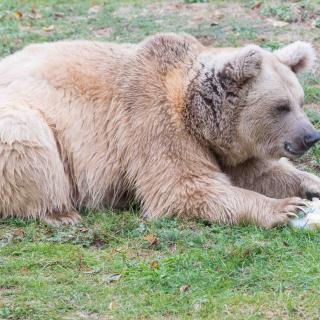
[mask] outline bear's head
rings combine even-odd
[[[192,132],[219,154],[232,164],[238,163],[252,157],[276,159],[282,157],[294,158],[301,155],[320,139],[320,135],[312,125],[303,110],[304,92],[297,78],[297,74],[310,68],[315,59],[315,52],[310,44],[303,42],[296,42],[272,53],[252,44],[241,49],[226,50],[212,56],[209,51],[200,55],[198,63],[188,87],[186,98],[186,108],[185,117]]]

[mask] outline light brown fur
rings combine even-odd
[[[265,227],[285,223],[301,204],[307,191],[320,192],[319,178],[299,171],[286,163],[274,160],[286,155],[280,146],[281,134],[288,135],[291,130],[277,127],[272,142],[261,139],[272,122],[269,115],[252,119],[253,114],[263,114],[263,101],[275,100],[279,83],[285,88],[281,95],[295,102],[302,98],[302,91],[293,73],[283,77],[281,68],[288,68],[274,55],[254,46],[243,49],[217,50],[204,48],[193,38],[186,35],[165,34],[154,36],[137,45],[124,45],[79,41],[32,45],[0,62],[0,215],[39,218],[52,224],[73,223],[80,219],[77,210],[82,208],[99,209],[108,206],[121,207],[133,198],[140,200],[144,216],[151,218],[175,214],[179,216],[201,218],[214,222],[231,224],[252,223]],[[214,114],[209,113],[215,108],[202,103],[208,100],[208,75],[213,69],[231,91],[230,95],[219,92],[221,105]],[[307,124],[307,120],[297,108],[296,113]],[[304,53],[295,64],[306,58]]]

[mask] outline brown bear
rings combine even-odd
[[[272,53],[254,45],[236,49],[207,49],[189,35],[157,34],[136,45],[78,41],[67,41],[32,45],[2,60],[0,66],[0,215],[38,218],[52,224],[76,223],[80,218],[77,210],[84,208],[97,210],[107,206],[124,207],[132,198],[139,199],[144,217],[154,218],[166,215],[200,218],[213,222],[228,224],[253,223],[265,228],[285,223],[305,203],[302,199],[309,193],[320,194],[320,178],[298,170],[281,157],[293,159],[301,155],[320,138],[303,111],[303,92],[295,73],[308,69],[315,58],[314,51],[309,43],[297,42]]]

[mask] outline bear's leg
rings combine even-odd
[[[53,225],[66,224],[72,224],[78,221],[80,217],[78,213],[74,211],[71,200],[69,182],[64,170],[53,134],[47,124],[39,113],[28,108],[11,106],[0,107],[0,217],[8,217],[37,218]]]
[[[138,186],[138,191],[141,196],[145,216],[153,218],[168,215],[174,215],[185,217],[200,218],[212,222],[233,225],[252,223],[267,228],[287,223],[290,217],[295,215],[298,209],[305,205],[301,198],[295,197],[283,199],[273,199],[252,191],[233,186],[223,173],[210,174],[203,176],[199,175],[195,172],[191,175],[180,177],[172,174],[172,171],[162,172],[162,176],[158,175],[156,180],[149,176],[143,180],[149,183]]]
[[[282,198],[298,196],[304,198],[311,198],[320,195],[320,178],[312,174],[298,170],[285,158],[278,160],[250,160],[236,167],[230,168],[226,168],[225,171],[230,177],[234,184],[240,187],[255,191],[270,197],[277,198]]]

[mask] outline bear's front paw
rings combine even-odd
[[[298,211],[303,209],[306,205],[306,202],[302,199],[298,197],[290,197],[292,198],[278,199],[274,199],[273,207],[273,211],[271,215],[267,217],[266,222],[266,227],[273,227],[279,225],[287,224],[288,223],[290,218],[298,216],[297,215]]]
[[[312,174],[307,173],[303,173],[302,177],[301,178],[301,197],[306,198],[310,200],[312,200],[312,198],[320,198],[320,178]]]

